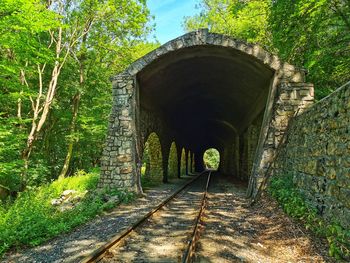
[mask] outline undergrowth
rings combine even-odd
[[[318,215],[316,210],[306,203],[304,198],[299,191],[293,184],[293,178],[290,174],[285,176],[274,176],[271,180],[269,190],[270,194],[276,199],[286,213],[292,217],[298,219],[304,224],[306,228],[311,230],[319,236],[327,238],[329,245],[329,255],[338,259],[350,260],[350,229],[344,229],[338,222],[329,222],[325,220]]]
[[[162,183],[156,180],[153,180],[149,178],[144,177],[146,176],[141,176],[141,184],[143,189],[147,189],[155,187],[160,185]]]
[[[49,184],[40,187],[29,189],[22,193],[14,200],[9,200],[0,204],[0,256],[9,249],[13,247],[34,246],[38,245],[49,239],[62,233],[67,232],[75,227],[84,223],[103,211],[113,208],[118,203],[106,202],[106,196],[118,196],[119,202],[127,202],[133,199],[134,194],[116,190],[96,190],[99,177],[97,172],[93,173],[87,173],[80,171],[75,176],[57,180]],[[76,191],[82,195],[81,201],[71,209],[63,212],[51,204],[52,199],[59,198],[63,191],[68,189]]]

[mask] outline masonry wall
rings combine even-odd
[[[279,146],[289,125],[290,120],[297,114],[301,114],[314,103],[314,93],[313,84],[300,82],[286,82],[280,79],[276,89],[276,93],[273,99],[272,109],[270,112],[270,116],[265,114],[261,128],[266,129],[260,136],[254,160],[251,167],[251,175],[247,193],[249,197],[255,197],[265,177],[268,170],[276,155]]]
[[[108,132],[102,158],[101,159],[101,177],[99,183],[99,187],[108,187],[127,188],[133,191],[138,191],[137,178],[133,175],[137,168],[136,163],[136,139],[135,106],[135,78],[129,75],[121,74],[113,79],[113,104],[111,113],[109,119]]]
[[[308,202],[318,210],[319,214],[328,219],[337,219],[346,228],[350,228],[350,82],[326,98],[316,104],[294,119],[289,128],[287,140],[274,164],[274,173],[282,175],[290,173],[293,175],[294,181],[306,198]]]

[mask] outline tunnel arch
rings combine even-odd
[[[172,178],[176,178],[177,176],[177,168],[178,162],[177,151],[177,147],[175,142],[174,140],[171,144],[169,152],[168,170],[168,174],[170,179]]]
[[[186,152],[185,148],[183,148],[181,149],[180,162],[180,176],[186,175]]]
[[[195,172],[203,170],[202,156],[205,150],[210,147],[218,149],[222,157],[220,168],[222,172],[250,181],[250,192],[258,186],[260,178],[270,163],[291,116],[300,109],[304,108],[313,100],[312,85],[304,82],[304,71],[280,60],[274,55],[266,51],[258,45],[251,44],[223,35],[210,33],[204,29],[186,34],[167,43],[131,64],[128,69],[112,78],[114,102],[109,126],[109,133],[102,166],[100,185],[124,186],[130,189],[139,190],[135,182],[135,177],[139,172],[140,148],[142,148],[142,139],[149,130],[157,131],[161,139],[162,149],[167,149],[163,154],[164,175],[168,172],[168,156],[171,143],[174,139],[179,149],[184,148],[194,154]],[[125,162],[107,162],[123,154],[126,147],[132,160]],[[120,180],[118,176],[118,168],[128,171],[126,180]],[[125,145],[117,142],[129,142]],[[118,151],[112,150],[113,145]]]
[[[159,183],[163,181],[163,167],[162,152],[161,145],[159,137],[156,132],[151,132],[148,136],[143,148],[142,157],[142,165],[141,172],[142,180],[140,181],[154,183]]]

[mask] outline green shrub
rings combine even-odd
[[[61,233],[66,232],[92,218],[97,214],[103,211],[114,207],[117,203],[106,202],[106,195],[117,195],[119,200],[125,202],[129,201],[133,198],[133,194],[115,190],[107,190],[97,191],[98,173],[91,173],[87,174],[80,170],[75,176],[57,180],[44,186],[30,189],[22,193],[12,202],[2,203],[0,206],[0,255],[11,247],[30,246],[35,246]],[[60,211],[57,206],[51,204],[52,199],[56,199],[61,195],[63,191],[68,189],[77,191],[82,197],[81,201],[70,210]]]
[[[153,179],[152,177],[150,178],[145,177],[147,176],[141,176],[141,184],[143,189],[146,189],[153,188],[160,185],[162,183],[158,181]]]
[[[293,177],[289,174],[284,176],[273,176],[270,182],[269,192],[278,202],[286,213],[292,217],[302,221],[306,228],[310,229],[319,236],[327,238],[329,245],[329,255],[338,259],[350,259],[350,230],[344,228],[337,222],[329,222],[317,215],[317,211],[305,202],[305,199],[293,183]]]

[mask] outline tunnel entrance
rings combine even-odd
[[[215,147],[220,153],[219,172],[244,180],[250,180],[250,192],[257,188],[264,172],[272,161],[276,149],[293,114],[304,108],[312,99],[312,85],[304,83],[304,72],[280,60],[257,45],[251,45],[223,35],[209,33],[207,30],[199,30],[180,37],[169,42],[135,62],[124,72],[113,78],[113,105],[106,145],[102,162],[100,186],[123,187],[136,191],[141,191],[140,177],[145,140],[153,133],[158,134],[161,151],[162,181],[167,182],[174,173],[174,148],[175,146],[177,164],[176,171],[178,177],[193,172],[199,172],[204,169],[203,154],[206,149]]]

